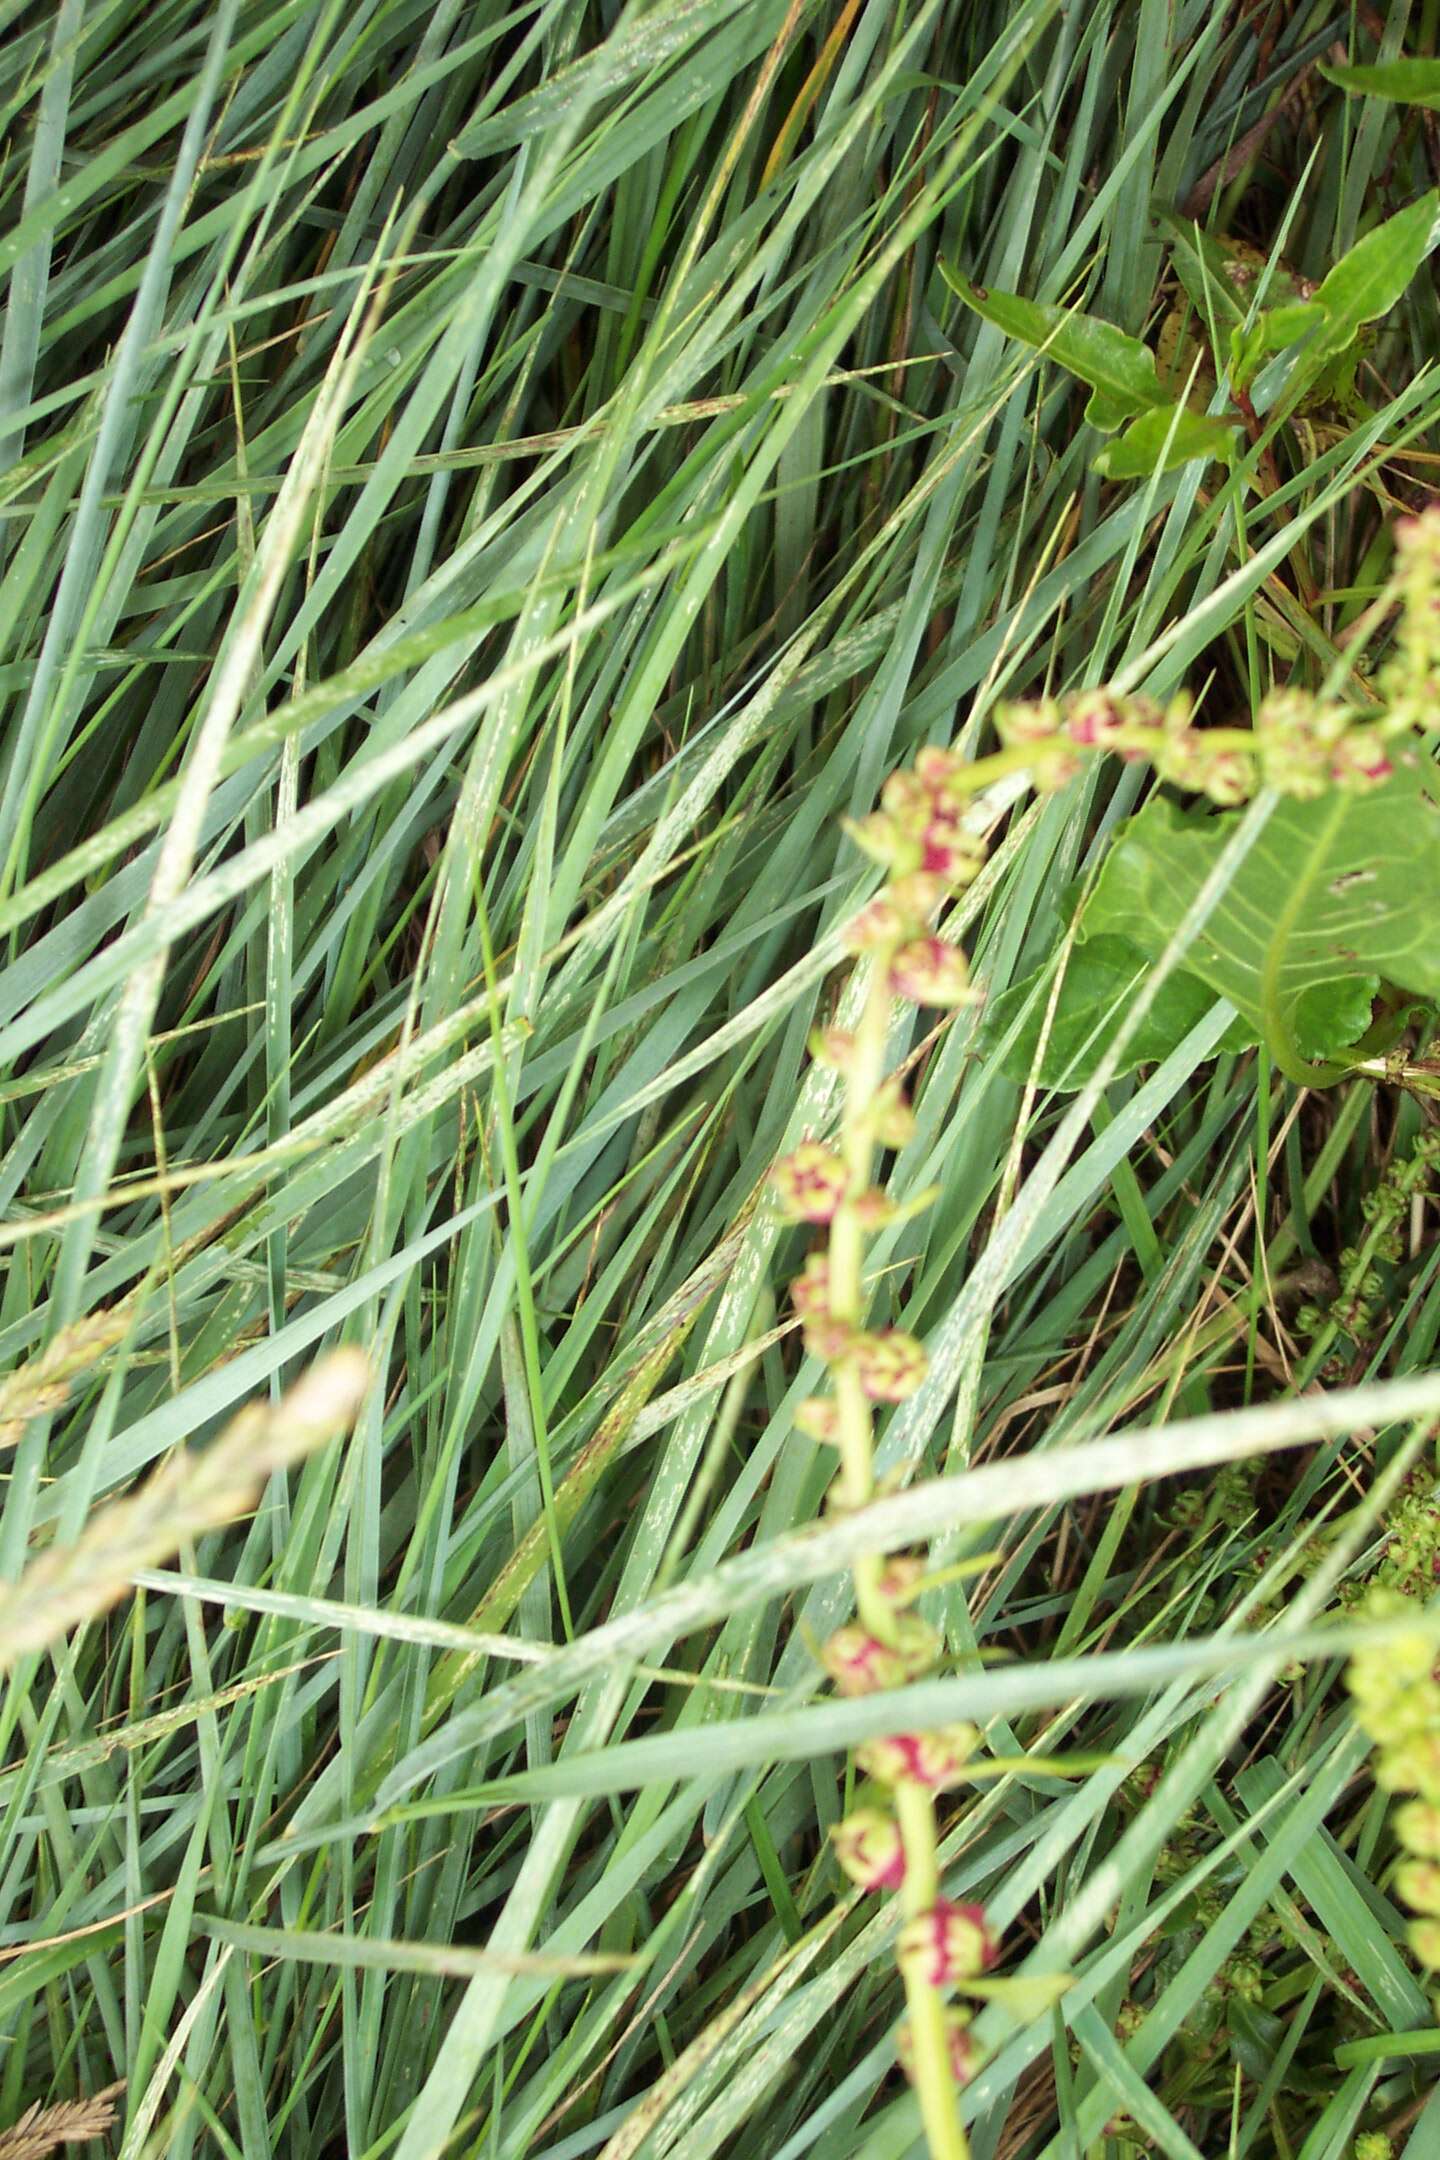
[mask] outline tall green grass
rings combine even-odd
[[[377,1375],[351,1434],[271,1478],[252,1513],[133,1556],[133,1595],[9,1670],[0,1774],[0,2123],[122,2083],[117,2153],[900,2160],[919,2134],[894,2058],[889,1922],[842,1900],[822,1834],[844,1807],[845,1749],[867,1729],[974,1714],[994,1755],[1084,1753],[1084,1775],[1014,1768],[964,1796],[946,1880],[1005,1927],[1011,1968],[1075,1976],[1044,2018],[985,2013],[989,2066],[967,2096],[976,2155],[1342,2155],[1362,2125],[1434,2152],[1427,2008],[1384,1885],[1381,1823],[1337,1681],[1341,1582],[1373,1565],[1387,1507],[1439,1404],[1436,1262],[1423,1206],[1382,1322],[1310,1391],[1294,1311],[1356,1235],[1364,1195],[1426,1114],[1397,1088],[1301,1096],[1258,1056],[1219,1057],[1220,1008],[1155,1071],[1059,1103],[977,1057],[968,1013],[905,1039],[921,1124],[902,1179],[941,1198],[874,1246],[882,1306],[928,1340],[935,1377],[884,1435],[890,1498],[816,1529],[828,1469],[790,1422],[807,1377],[777,1291],[798,1246],[760,1196],[775,1154],[834,1119],[833,1084],[803,1057],[866,873],[838,825],[922,742],[978,744],[997,696],[1114,678],[1162,692],[1188,681],[1237,713],[1273,681],[1324,672],[1379,579],[1379,533],[1440,452],[1436,291],[1419,280],[1377,347],[1371,418],[1316,414],[1233,485],[1196,464],[1147,487],[1102,487],[1073,386],[964,314],[937,265],[1147,328],[1166,272],[1154,210],[1190,199],[1311,274],[1428,179],[1429,121],[1330,89],[1312,63],[1433,37],[1434,8],[1050,0],[349,0],[14,0],[4,8],[0,383],[0,1351],[9,1381],[0,1575],[12,1581],[171,1457],[353,1343]],[[1066,898],[1142,788],[1120,768],[1039,803],[998,803],[991,865],[967,899],[975,971],[993,996],[1058,946]],[[940,1598],[954,1671],[896,1701],[828,1699],[810,1651],[842,1611],[852,1552],[925,1534],[985,1566]]]

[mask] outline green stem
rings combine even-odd
[[[829,1305],[833,1319],[859,1330],[864,1318],[863,1261],[865,1235],[852,1203],[870,1186],[875,1153],[874,1104],[884,1081],[891,994],[888,988],[889,952],[874,954],[867,992],[848,1064],[838,1148],[847,1174],[846,1196],[830,1224]],[[960,2119],[943,1995],[919,1976],[907,1972],[905,1982],[917,2097],[931,2160],[969,2160],[968,2142]],[[874,1492],[874,1428],[872,1411],[853,1360],[840,1358],[833,1369],[843,1499],[849,1506],[864,1506]],[[934,1799],[926,1787],[906,1783],[896,1788],[895,1805],[906,1857],[900,1907],[907,1920],[932,1909],[940,1892]],[[882,1642],[896,1639],[896,1607],[883,1588],[883,1563],[879,1554],[859,1556],[855,1564],[857,1606],[863,1626]]]
[[[874,1100],[882,1084],[891,998],[887,986],[887,953],[875,955],[848,1073],[839,1139],[841,1157],[847,1173],[847,1198],[856,1199],[870,1184],[874,1154],[872,1115]],[[874,1495],[873,1414],[853,1361],[841,1357],[833,1370],[843,1497],[848,1506],[861,1507]],[[842,1203],[830,1225],[829,1302],[833,1318],[857,1330],[863,1321],[863,1232],[854,1208]],[[859,1556],[855,1565],[857,1605],[863,1625],[881,1641],[894,1640],[894,1612],[882,1591],[883,1560],[878,1554]]]
[[[968,2160],[969,2146],[959,2113],[957,2088],[952,2068],[944,2002],[941,1992],[912,1972],[904,1974],[913,2053],[914,2082],[931,2160]],[[900,1892],[901,1911],[907,1919],[922,1915],[934,1906],[940,1890],[934,1798],[929,1789],[915,1783],[896,1787],[895,1806],[905,1852],[905,1870]]]

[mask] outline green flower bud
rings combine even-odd
[[[1430,1916],[1440,1916],[1440,1864],[1430,1860],[1417,1858],[1402,1862],[1395,1871],[1394,1882],[1397,1895],[1417,1913]]]
[[[1440,1806],[1419,1799],[1402,1803],[1395,1811],[1393,1825],[1398,1839],[1408,1852],[1426,1860],[1440,1860]]]

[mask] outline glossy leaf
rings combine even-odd
[[[1440,59],[1407,57],[1370,65],[1337,65],[1321,62],[1320,72],[1328,80],[1350,94],[1374,96],[1387,100],[1440,110]]]
[[[1399,300],[1440,236],[1436,215],[1440,208],[1440,191],[1433,190],[1365,235],[1331,268],[1313,295],[1313,306],[1324,313],[1314,350],[1328,355],[1345,349],[1364,325],[1385,315]]]
[[[1235,1006],[1292,1070],[1299,1059],[1338,1056],[1365,1031],[1372,994],[1382,978],[1429,1000],[1440,996],[1440,947],[1434,932],[1440,909],[1440,810],[1434,766],[1414,755],[1382,787],[1361,795],[1333,792],[1311,802],[1281,801],[1186,959],[1187,968]],[[1167,799],[1155,798],[1118,834],[1083,918],[1087,935],[1120,934],[1152,957],[1161,953],[1225,846],[1236,813],[1183,812]]]
[[[1034,1079],[1047,1090],[1070,1093],[1088,1083],[1143,984],[1150,962],[1146,953],[1123,936],[1107,933],[1080,939],[1071,950],[1049,1018],[1052,964],[1047,962],[1007,990],[987,1008],[976,1047],[982,1055],[997,1052],[1018,1019],[1019,1033],[1001,1054],[1002,1070],[1018,1083]],[[1193,974],[1177,969],[1163,983],[1120,1068],[1122,1074],[1163,1060],[1215,1003],[1215,992]],[[1221,1047],[1239,1050],[1259,1040],[1257,1029],[1237,1018]]]
[[[1098,317],[973,284],[942,261],[942,275],[960,298],[987,322],[1047,356],[1088,384],[1094,392],[1085,417],[1109,433],[1129,419],[1166,403],[1152,351],[1143,342]]]
[[[1158,406],[1134,419],[1122,435],[1102,448],[1093,461],[1094,469],[1107,479],[1141,479],[1174,470],[1197,459],[1227,458],[1234,442],[1235,423],[1196,413],[1180,405]]]

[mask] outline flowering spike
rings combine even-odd
[[[1398,521],[1394,529],[1397,579],[1402,601],[1402,613],[1395,654],[1381,674],[1380,685],[1392,710],[1402,713],[1407,726],[1428,732],[1440,728],[1440,505],[1432,504],[1419,515]]]

